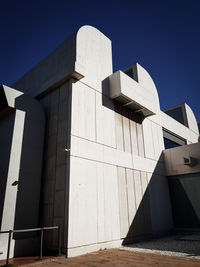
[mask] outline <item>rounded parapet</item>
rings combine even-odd
[[[111,42],[105,35],[95,28],[91,26],[83,26],[74,34],[65,41],[51,53],[28,72],[13,85],[14,88],[33,96],[38,96],[44,94],[45,91],[50,90],[67,80],[73,78],[77,80],[83,79],[82,81],[97,90],[101,91],[102,81],[112,73],[112,55]]]
[[[136,62],[138,77],[138,82],[141,86],[150,90],[154,94],[154,98],[155,104],[158,110],[160,110],[160,105],[159,98],[158,94],[157,89],[153,80],[149,73],[140,65],[137,63]]]
[[[83,76],[82,81],[85,83],[98,90],[101,90],[101,84],[103,80],[112,74],[112,54],[111,41],[101,32],[95,28],[87,25],[80,28],[77,33],[76,38],[76,64],[83,67]]]
[[[184,104],[187,118],[188,124],[188,128],[192,130],[194,132],[198,134],[199,134],[199,130],[196,118],[191,108],[186,103]]]

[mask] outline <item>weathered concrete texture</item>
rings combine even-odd
[[[79,29],[77,33],[76,46],[76,62],[83,68],[84,72],[84,77],[80,80],[86,84],[98,91],[102,93],[102,81],[112,74],[112,54],[111,41],[102,33],[98,30],[93,27],[89,26],[84,26]]]
[[[157,104],[155,100],[154,95],[152,91],[144,88],[137,82],[132,79],[132,78],[127,76],[124,72],[120,71],[117,71],[109,77],[110,85],[110,97],[119,101],[121,97],[123,97],[123,101],[128,101],[125,104],[127,108],[132,108],[133,104],[135,104],[134,105],[133,109],[140,110],[140,109],[148,116],[156,114],[157,110],[157,108],[156,110]]]
[[[42,200],[43,210],[43,225],[46,226],[58,225],[61,229],[62,237],[62,246],[65,250],[67,246],[67,233],[66,226],[68,223],[68,210],[69,164],[69,153],[66,149],[70,148],[71,111],[71,83],[70,81],[60,86],[50,93],[41,98],[40,102],[45,110],[47,123],[46,128],[44,161],[43,184],[43,196]],[[45,247],[50,250],[57,248],[57,234],[55,230],[45,235]]]
[[[151,235],[151,220],[149,210],[148,192],[147,188],[148,184],[147,176],[146,172],[142,172],[135,170],[128,169],[122,168],[118,168],[118,184],[119,196],[120,218],[120,225],[121,233],[120,237],[124,239],[124,243],[130,242],[137,238],[142,238],[142,236],[148,237],[147,236]]]
[[[169,116],[161,111],[156,87],[149,73],[137,63],[128,68],[132,73],[132,78],[120,71],[112,75],[112,60],[111,41],[104,35],[96,29],[90,26],[85,26],[80,28],[78,32],[46,58],[15,84],[16,88],[23,90],[38,98],[44,108],[47,119],[45,146],[43,181],[43,226],[60,225],[62,234],[62,250],[71,256],[96,250],[116,246],[123,242],[127,243],[137,239],[168,233],[172,229],[173,225],[169,193],[162,152],[164,148],[163,135],[163,128],[182,138],[188,143],[198,142],[198,134],[195,127],[196,122],[192,112],[187,108],[187,117],[189,128]],[[57,240],[56,233],[48,233],[45,239],[45,247],[49,249],[55,249]],[[124,103],[113,101],[110,96],[116,96],[119,92],[133,103],[133,110]],[[147,110],[134,110],[134,103]]]
[[[200,171],[200,143],[196,144],[192,144],[184,146],[177,147],[172,149],[168,149],[164,151],[165,166],[166,170],[166,176],[181,175],[195,173],[199,173]],[[185,165],[184,162],[184,158],[188,158],[188,160],[191,156],[194,163],[191,164],[193,165]]]
[[[118,199],[117,176],[117,171],[115,166],[113,166],[83,159],[71,157],[71,175],[69,209],[69,240],[68,242],[69,248],[76,247],[82,245],[86,245],[115,240],[119,240],[119,220]],[[89,231],[85,231],[85,229],[90,229]],[[81,176],[80,173],[80,168],[81,170]]]
[[[95,113],[96,113],[95,106],[95,91],[91,88],[84,84],[80,83],[73,83],[73,97],[72,102],[72,126],[71,133],[76,136],[79,136],[88,140],[94,141],[96,140]]]

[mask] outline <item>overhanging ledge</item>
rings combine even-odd
[[[143,87],[137,82],[121,71],[118,71],[113,74],[109,76],[110,94],[110,98],[137,113],[141,114],[143,117],[147,117],[156,114],[156,110],[154,96],[153,92]]]

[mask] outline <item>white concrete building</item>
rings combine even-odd
[[[41,128],[33,144],[39,144],[41,156],[43,149],[42,141],[44,137],[44,154],[43,161],[40,157],[37,167],[39,170],[36,179],[41,179],[42,187],[40,203],[40,219],[34,222],[30,219],[27,223],[22,213],[18,227],[26,228],[30,227],[60,225],[62,233],[62,251],[69,256],[77,255],[104,248],[117,247],[123,244],[146,238],[169,234],[174,227],[173,210],[171,202],[167,176],[185,174],[181,166],[185,166],[181,159],[180,150],[195,147],[195,158],[200,160],[199,144],[193,145],[198,142],[199,134],[197,122],[191,108],[185,104],[164,112],[160,110],[160,104],[157,90],[151,77],[145,69],[137,63],[125,69],[113,73],[111,41],[98,30],[90,26],[83,26],[73,35],[13,85],[15,89],[7,88],[12,93],[23,94],[34,100],[44,110],[46,117],[46,130],[44,136]],[[28,240],[21,237],[12,241],[12,254],[20,254]],[[58,236],[51,231],[45,237],[45,249],[55,250]],[[9,226],[4,223],[4,216],[0,220],[1,231],[16,228],[15,220],[10,221]],[[9,175],[6,171],[7,185],[4,189],[6,195],[13,199],[14,203],[18,203],[10,190]],[[170,161],[175,154],[166,151],[164,162],[163,151],[166,147],[184,145],[174,149],[178,154],[174,161]],[[2,122],[8,120],[8,116],[3,107],[0,125],[7,133],[10,129]],[[39,122],[33,121],[27,135],[32,136],[32,130],[38,128],[38,123],[44,125],[37,116]],[[26,154],[29,160],[36,163],[37,156],[33,149]],[[33,190],[29,190],[29,197],[36,198],[40,192],[40,186]],[[6,202],[2,199],[1,204],[5,214],[9,211]],[[180,155],[179,170],[172,166]],[[12,212],[12,218],[16,217],[18,212],[13,203]],[[0,243],[3,253],[2,258],[5,258],[6,244]],[[30,206],[34,204],[24,195],[24,201]],[[196,163],[194,173],[200,173],[200,166]],[[19,159],[18,167],[24,172],[26,167],[22,165]],[[187,172],[192,173],[193,166],[186,166]],[[22,140],[18,148],[11,148],[10,153],[24,145]],[[14,108],[12,113],[16,120],[18,111]],[[19,180],[18,189],[20,191],[20,177],[14,179]],[[18,131],[15,124],[11,130]],[[13,146],[14,134],[10,141]],[[189,151],[185,157],[191,157]],[[33,243],[33,237],[28,239]],[[4,163],[5,171],[8,166]],[[43,170],[41,175],[41,164]]]

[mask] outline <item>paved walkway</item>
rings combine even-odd
[[[47,259],[43,261],[39,261],[33,260],[35,261],[24,263],[26,262],[15,261],[14,264],[16,266],[29,266],[33,265],[37,267],[60,267],[64,266],[69,267],[101,267],[99,266],[108,267],[144,267],[148,266],[157,267],[157,266],[162,267],[191,267],[200,266],[200,259],[196,259],[187,257],[178,257],[162,255],[146,253],[137,252],[133,251],[118,249],[111,249],[109,250],[100,251],[80,256],[66,259],[64,256],[55,258]]]

